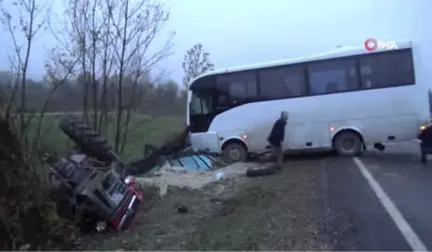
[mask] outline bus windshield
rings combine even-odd
[[[190,105],[190,114],[191,116],[198,115],[207,115],[213,112],[213,102],[211,94],[207,93],[200,93],[192,92],[192,95]]]

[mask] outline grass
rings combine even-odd
[[[185,121],[183,117],[177,116],[165,116],[153,118],[147,115],[140,114],[136,114],[132,116],[129,126],[129,132],[127,141],[123,152],[119,156],[125,161],[129,161],[143,156],[143,145],[147,143],[158,145],[162,144],[167,138],[173,134],[180,132],[183,129]],[[62,115],[54,114],[55,115],[46,114],[42,122],[41,131],[41,135],[43,150],[48,152],[53,151],[61,153],[65,153],[71,150],[73,143],[66,135],[62,133],[58,126]],[[110,144],[114,146],[115,134],[115,120],[111,117],[109,121],[107,138]],[[34,117],[32,120],[30,126],[29,135],[30,139],[34,138],[38,122],[38,118]]]
[[[188,244],[188,250],[211,251],[221,251],[225,250],[242,251],[255,251],[260,249],[260,243],[262,238],[266,235],[264,229],[260,226],[251,225],[255,220],[256,212],[249,218],[242,218],[248,215],[246,208],[248,209],[259,208],[258,212],[263,211],[260,205],[271,206],[277,197],[272,188],[266,187],[259,185],[250,184],[240,189],[234,197],[226,199],[221,202],[221,207],[218,212],[212,216],[202,228],[200,234]]]

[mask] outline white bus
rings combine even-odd
[[[284,150],[327,149],[335,149],[340,155],[353,156],[363,151],[371,144],[381,144],[415,139],[419,132],[430,119],[427,84],[430,80],[426,76],[428,70],[419,65],[415,66],[421,56],[409,41],[397,41],[397,49],[368,52],[364,46],[344,48],[313,56],[218,70],[201,75],[190,83],[188,92],[187,123],[191,129],[190,138],[193,149],[222,155],[227,162],[245,161],[249,154],[264,152],[270,147],[267,138],[275,121],[279,118],[281,111],[289,111],[289,118],[285,131]]]

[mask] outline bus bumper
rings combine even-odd
[[[192,148],[195,152],[203,152],[219,154],[220,152],[219,135],[215,132],[205,132],[203,133],[194,133],[190,134],[190,140]]]

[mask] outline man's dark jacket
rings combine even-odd
[[[432,152],[432,126],[430,126],[425,129],[419,134],[418,139],[421,140],[421,148],[427,149],[428,152]]]
[[[286,122],[284,119],[280,118],[275,122],[268,138],[269,143],[274,146],[281,146],[281,142],[284,140],[285,132],[285,128]]]

